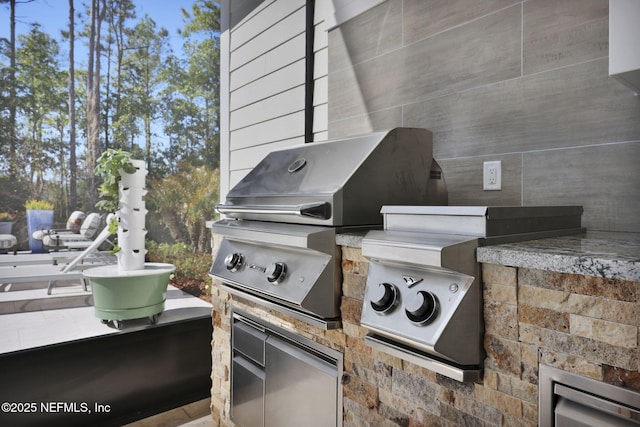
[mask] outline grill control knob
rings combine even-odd
[[[374,310],[379,313],[383,314],[389,311],[394,308],[397,302],[398,291],[395,285],[388,283],[380,283],[373,293],[371,300],[371,305]]]
[[[271,264],[266,268],[265,273],[268,281],[274,284],[278,284],[282,282],[286,276],[287,268],[285,264],[281,262],[276,262]]]
[[[243,267],[244,263],[244,256],[239,253],[234,253],[226,256],[224,260],[225,267],[232,272],[237,272]]]
[[[423,325],[429,324],[433,322],[437,316],[439,307],[438,299],[433,293],[426,291],[419,291],[415,297],[405,303],[405,311],[407,316],[412,322]]]

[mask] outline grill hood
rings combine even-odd
[[[446,187],[439,167],[432,157],[432,133],[426,129],[408,128],[396,128],[390,130],[347,139],[310,143],[288,149],[271,152],[243,179],[228,193],[225,203],[217,206],[218,211],[232,218],[333,226],[381,225],[383,221],[380,212],[382,205],[447,205]]]

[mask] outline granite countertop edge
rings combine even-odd
[[[627,241],[613,240],[574,236],[561,237],[483,247],[478,248],[477,257],[479,262],[516,267],[552,271],[556,272],[640,282],[640,244]]]
[[[481,247],[477,248],[477,257],[479,262],[513,267],[526,268],[605,278],[640,282],[640,235],[633,233],[620,233],[590,232],[585,234],[543,239]],[[339,234],[335,240],[338,245],[348,247],[361,248],[363,234]]]

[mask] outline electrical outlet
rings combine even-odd
[[[501,190],[501,161],[489,161],[483,163],[483,190]]]

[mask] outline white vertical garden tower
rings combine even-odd
[[[118,267],[120,271],[131,271],[144,269],[146,251],[145,244],[146,231],[145,226],[146,209],[145,198],[147,191],[145,187],[146,169],[144,161],[138,160],[131,160],[137,172],[130,174],[122,171],[119,187],[119,209],[116,215],[119,224],[117,233],[120,249],[116,254],[118,261]]]
[[[145,183],[147,171],[143,160],[130,160],[137,171],[130,173],[120,171],[121,179],[119,183],[119,204],[116,216],[118,223],[117,237],[120,250],[116,253],[118,264],[86,269],[83,274],[91,281],[96,316],[106,323],[112,322],[117,329],[121,329],[124,320],[148,317],[152,324],[156,323],[164,307],[169,276],[175,269],[175,265],[158,263],[145,263],[145,239],[147,231],[145,227],[146,208],[145,203],[146,188]]]

